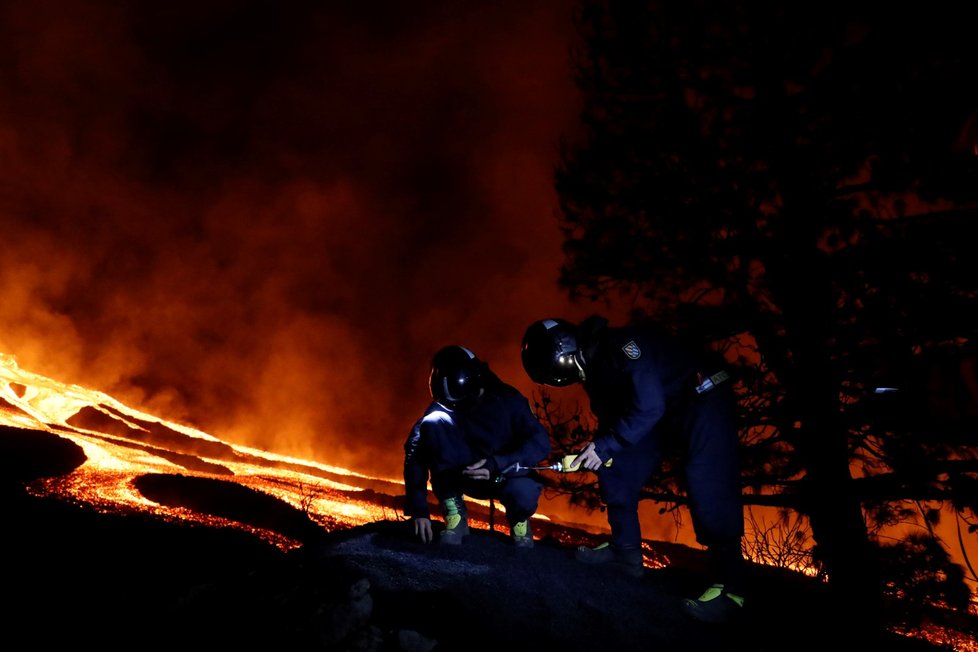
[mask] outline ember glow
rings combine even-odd
[[[400,518],[401,479],[370,476],[336,466],[227,443],[207,433],[155,417],[127,406],[105,393],[59,382],[20,368],[13,356],[0,353],[0,425],[46,431],[68,439],[82,448],[87,460],[69,475],[35,481],[28,489],[36,496],[52,496],[84,504],[102,512],[126,513],[143,512],[165,519],[192,521],[211,526],[229,526],[244,529],[287,550],[302,543],[276,532],[179,506],[169,506],[146,497],[135,485],[138,477],[155,474],[179,475],[228,481],[274,497],[302,511],[328,531],[376,521]],[[473,499],[472,525],[488,529],[504,519],[490,521],[478,514],[502,507]],[[649,547],[646,555],[652,565],[662,566],[668,561]],[[539,523],[552,520],[540,513],[535,518]]]
[[[136,477],[147,474],[177,474],[225,479],[273,496],[301,510],[325,527],[348,526],[394,517],[394,509],[366,500],[358,500],[350,495],[368,488],[394,496],[400,488],[396,480],[369,477],[340,468],[226,443],[206,433],[154,417],[131,408],[105,394],[73,385],[67,385],[19,368],[12,356],[0,353],[0,424],[54,433],[79,444],[88,460],[69,475],[37,481],[29,489],[36,496],[52,495],[86,504],[102,512],[148,512],[165,519],[193,520],[208,525],[229,525],[246,529],[286,549],[299,544],[272,531],[264,531],[183,508],[165,506],[143,496],[133,483]],[[112,428],[98,429],[78,425],[78,415],[94,413],[101,415]],[[131,431],[129,438],[105,430],[120,432]]]
[[[212,527],[237,527],[285,550],[302,546],[302,541],[278,531],[184,507],[163,504],[145,496],[137,486],[139,478],[154,475],[179,475],[230,482],[273,497],[298,509],[326,530],[338,530],[371,522],[400,518],[401,479],[370,476],[336,466],[227,443],[207,433],[158,418],[128,406],[101,392],[61,382],[21,369],[14,357],[0,352],[0,425],[49,432],[75,442],[83,451],[87,461],[67,475],[34,481],[27,489],[34,495],[54,497],[82,504],[101,512],[122,514],[145,513],[166,520],[189,521]],[[567,546],[593,542],[592,534],[601,534],[600,528],[583,529],[542,512],[534,516],[538,526],[549,524],[547,534]],[[469,498],[475,509],[470,511],[470,523],[478,529],[505,528],[505,519],[493,517],[494,504]],[[952,632],[928,626],[918,631],[900,633],[937,642],[953,640],[957,650],[978,651],[975,641],[962,640]],[[671,563],[648,539],[642,543],[646,566],[661,569]],[[810,574],[811,569],[797,567],[795,571]]]
[[[554,221],[553,164],[559,141],[577,129],[578,94],[568,69],[568,47],[574,37],[572,2],[388,3],[368,9],[353,3],[119,3],[62,0],[55,10],[32,3],[2,3],[0,10],[0,282],[5,294],[0,319],[0,351],[15,353],[24,368],[108,392],[121,400],[241,444],[384,475],[399,473],[401,441],[424,405],[429,355],[449,341],[464,341],[508,380],[529,388],[517,351],[523,327],[539,313],[566,312],[567,300],[553,281],[562,257]],[[369,387],[370,405],[360,402]]]

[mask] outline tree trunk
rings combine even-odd
[[[878,634],[882,616],[880,602],[882,593],[874,554],[870,546],[860,500],[849,468],[848,437],[838,418],[839,408],[835,382],[820,361],[825,359],[826,351],[815,340],[815,334],[807,333],[813,344],[804,354],[797,348],[793,349],[798,358],[795,381],[791,383],[790,392],[793,412],[799,416],[798,451],[806,471],[801,492],[801,507],[808,514],[816,547],[817,558],[826,571],[834,603],[838,608],[840,620],[854,631],[861,631],[870,637]]]
[[[783,361],[782,377],[788,413],[795,421],[784,426],[795,429],[792,438],[806,472],[801,485],[801,509],[808,516],[816,546],[817,559],[825,570],[838,619],[837,625],[844,625],[860,640],[879,634],[882,621],[881,601],[882,593],[876,557],[869,541],[862,507],[850,469],[848,435],[840,418],[839,379],[833,368],[829,343],[833,335],[834,301],[828,259],[813,246],[814,239],[801,238],[797,233],[787,240],[797,244],[770,261],[769,274],[782,314],[790,359]],[[818,224],[814,216],[806,215],[807,224]]]

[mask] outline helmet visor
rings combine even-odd
[[[581,371],[575,356],[577,352],[576,340],[569,327],[565,323],[552,320],[543,320],[530,326],[524,337],[521,355],[524,368],[530,378],[536,383],[559,387],[570,385],[581,381]]]
[[[465,409],[476,403],[484,388],[485,379],[483,363],[469,349],[459,346],[450,346],[442,349],[433,357],[429,386],[432,398],[446,407],[453,409]]]

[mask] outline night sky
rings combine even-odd
[[[399,474],[404,437],[427,403],[427,372],[432,352],[446,343],[467,344],[528,395],[535,391],[519,365],[519,341],[528,322],[546,316],[582,317],[594,308],[571,303],[555,283],[562,257],[552,176],[561,138],[574,139],[580,102],[568,62],[573,39],[572,0],[413,3],[221,2],[120,3],[81,1],[0,2],[0,246],[0,352],[14,355],[22,368],[102,392],[157,416],[195,427],[230,441],[357,468]]]

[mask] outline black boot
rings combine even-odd
[[[575,558],[583,563],[596,564],[610,564],[632,576],[641,577],[644,570],[644,561],[642,552],[640,547],[628,546],[617,546],[607,542],[593,548],[579,546],[575,552]]]

